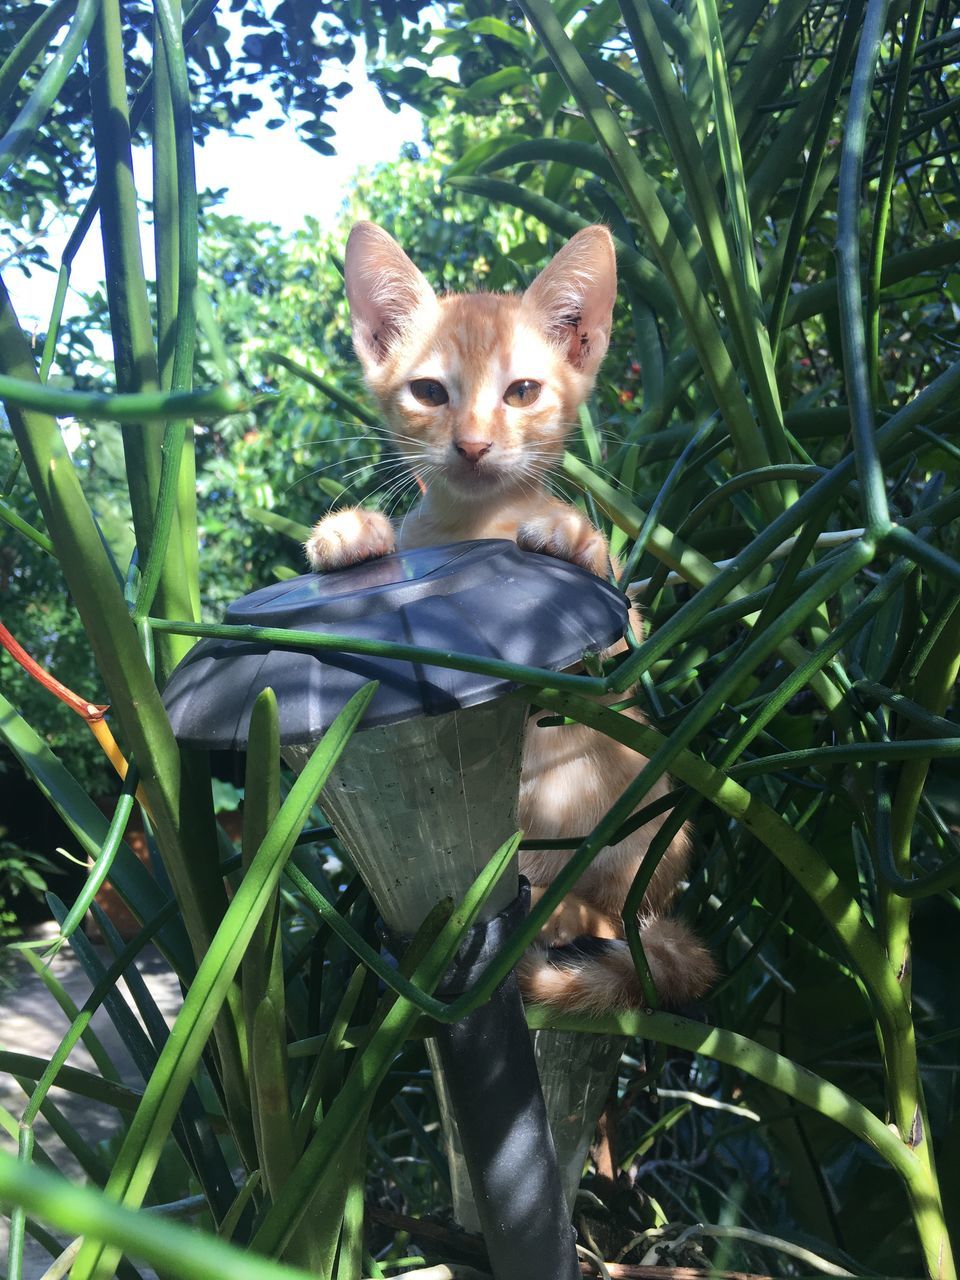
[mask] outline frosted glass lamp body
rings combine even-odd
[[[623,1037],[593,1035],[567,1031],[542,1029],[533,1033],[534,1052],[558,1162],[561,1182],[568,1207],[572,1213],[587,1156],[594,1137],[598,1121],[608,1098],[626,1042]]]
[[[328,778],[320,800],[391,933],[412,934],[441,899],[460,900],[494,851],[514,833],[526,706],[519,697],[511,696],[468,709],[371,728],[353,736]],[[427,1047],[439,1093],[456,1219],[467,1229],[483,1231],[495,1280],[527,1280],[541,1274],[553,1280],[576,1280],[579,1272],[568,1211],[515,975],[510,973],[486,1004],[456,1023],[442,1026]],[[515,864],[500,880],[481,914],[495,930],[518,897],[518,877]],[[310,754],[307,748],[287,748],[282,752],[291,765],[301,768]],[[481,956],[467,963],[463,981],[468,985],[487,961]],[[469,950],[484,951],[474,927]]]
[[[353,737],[328,779],[321,798],[322,806],[367,886],[387,927],[394,933],[413,934],[436,903],[447,897],[459,902],[495,850],[514,833],[526,705],[516,696],[472,708],[365,730]],[[516,868],[507,871],[485,905],[482,919],[493,917],[517,897],[518,878]],[[284,748],[284,757],[296,768],[309,757],[309,748]]]

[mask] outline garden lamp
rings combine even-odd
[[[269,686],[277,697],[282,753],[293,767],[301,766],[347,699],[367,681],[378,680],[379,688],[323,789],[321,805],[369,890],[391,938],[402,944],[444,897],[460,901],[492,853],[514,832],[526,704],[508,678],[343,650],[271,648],[261,643],[208,638],[197,645],[171,675],[163,696],[178,741],[207,749],[244,750],[254,701]],[[229,607],[225,622],[350,636],[352,641],[396,642],[553,670],[567,669],[622,636],[629,603],[605,581],[564,561],[520,550],[512,541],[486,540],[412,550],[327,574],[298,577],[254,592]],[[431,1052],[444,1109],[456,1124],[452,1178],[458,1219],[472,1227],[472,1202],[496,1280],[572,1280],[579,1272],[568,1211],[515,976],[510,974],[487,1003],[454,1025],[438,1025]],[[501,878],[437,994],[453,997],[471,984],[521,922],[527,907],[515,871]]]

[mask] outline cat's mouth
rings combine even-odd
[[[442,472],[444,481],[448,487],[466,496],[482,493],[486,493],[503,488],[509,481],[509,472],[496,462],[485,458],[474,459],[458,458],[447,463]]]

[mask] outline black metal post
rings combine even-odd
[[[576,1280],[580,1275],[570,1211],[566,1203],[529,1032],[515,975],[511,973],[484,1005],[458,1023],[438,1025],[435,1040],[494,1280]],[[526,886],[514,903],[491,921],[475,925],[438,994],[454,996],[473,983],[527,912],[530,892]]]

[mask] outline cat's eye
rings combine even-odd
[[[426,406],[435,407],[448,403],[449,395],[442,383],[433,379],[422,378],[412,380],[409,385],[411,393],[418,402]]]
[[[507,388],[503,398],[505,403],[511,407],[526,407],[533,404],[538,398],[541,390],[541,384],[535,381],[527,379],[522,379],[514,382]]]

